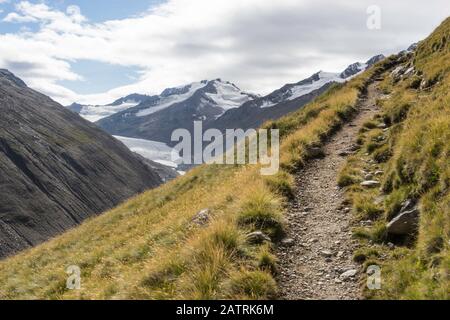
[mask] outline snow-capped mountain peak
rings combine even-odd
[[[291,94],[288,100],[293,100],[309,93],[320,88],[326,84],[330,82],[343,82],[339,78],[339,74],[321,71],[312,76],[310,83],[300,83],[294,86],[290,89]]]
[[[341,78],[339,73],[334,73],[319,71],[310,77],[299,82],[294,84],[288,84],[280,89],[275,91],[266,97],[262,98],[261,108],[269,108],[286,101],[291,101],[311,93],[312,92],[321,88],[328,83],[333,82],[341,82],[345,81]]]
[[[177,87],[169,88],[165,89],[160,95],[160,97],[164,97],[164,98],[176,95],[182,95],[186,94],[191,90],[193,86],[195,87],[196,85],[205,84],[203,81],[199,83],[194,83],[187,85]]]
[[[145,101],[150,98],[151,98],[151,96],[134,93],[122,98],[118,99],[112,103],[107,106],[116,106],[124,104],[132,104],[136,105]]]
[[[239,107],[246,102],[251,100],[255,98],[255,95],[249,94],[242,91],[235,85],[229,82],[224,82],[219,79],[211,81],[213,87],[210,91],[205,93],[208,97],[224,110],[224,112],[230,109]]]
[[[367,61],[364,63],[359,62],[352,64],[346,68],[347,69],[343,71],[340,76],[343,79],[350,79],[355,76],[363,72],[373,65],[385,58],[385,56],[381,54],[380,54],[371,58]]]
[[[368,65],[369,64],[359,62],[355,62],[357,63],[352,64],[345,69],[339,76],[340,78],[344,79],[348,79],[362,72],[367,69]]]
[[[89,120],[95,122],[116,114],[122,118],[135,117],[146,117],[172,107],[180,105],[186,106],[181,112],[191,113],[198,119],[206,120],[220,118],[227,110],[238,108],[251,101],[255,101],[253,105],[262,108],[269,108],[286,101],[292,101],[315,92],[330,83],[337,83],[344,82],[364,71],[369,67],[383,58],[383,55],[378,55],[371,58],[365,63],[358,62],[350,65],[341,73],[334,73],[319,71],[308,78],[293,84],[288,84],[263,98],[243,91],[234,84],[219,78],[212,80],[205,80],[163,90],[160,95],[151,96],[134,94],[121,98],[111,104],[104,106],[85,105],[73,104],[69,108]]]
[[[368,66],[369,67],[384,59],[386,57],[382,54],[378,54],[380,55],[376,55],[368,60],[366,63]]]
[[[214,118],[218,117],[230,109],[237,108],[243,104],[258,97],[257,95],[247,93],[241,90],[234,84],[228,81],[224,81],[219,78],[212,80],[205,80],[163,90],[160,95],[151,96],[134,93],[119,99],[110,104],[104,105],[84,105],[75,103],[67,107],[67,108],[79,114],[86,119],[90,121],[95,122],[113,115],[120,113],[122,117],[127,117],[131,116],[140,117],[145,117],[179,104],[194,105],[201,109],[213,108]]]
[[[89,121],[94,122],[112,115],[130,108],[137,106],[141,102],[133,100],[125,100],[120,103],[105,105],[83,105],[75,103],[67,107],[69,109],[79,114],[84,118]]]
[[[135,115],[139,117],[148,116],[180,103],[185,103],[189,105],[189,99],[193,99],[192,103],[198,100],[198,107],[204,108],[209,106],[222,109],[222,113],[230,109],[236,108],[248,101],[255,98],[255,96],[242,91],[235,85],[230,82],[219,79],[213,80],[205,80],[178,87],[165,89],[160,96],[148,103],[142,105],[141,108]]]
[[[259,106],[262,108],[268,108],[273,107],[280,103],[287,101],[291,101],[307,95],[313,93],[313,92],[322,88],[329,83],[342,83],[361,73],[374,64],[385,57],[382,55],[377,55],[368,60],[366,63],[357,62],[349,66],[341,73],[336,73],[320,71],[314,74],[310,77],[294,84],[288,84],[280,89],[275,91],[262,99]]]
[[[138,94],[131,94],[129,95],[118,99],[112,103],[105,105],[86,105],[75,103],[66,107],[70,110],[79,114],[84,118],[89,121],[94,122],[122,111],[136,106],[152,97],[150,96]]]
[[[179,87],[171,88],[164,90],[160,96],[153,99],[143,108],[134,115],[141,117],[147,116],[165,109],[175,104],[185,101],[190,98],[200,89],[204,88],[207,84],[203,82],[195,82],[188,85]]]

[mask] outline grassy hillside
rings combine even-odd
[[[394,64],[388,59],[346,84],[337,85],[303,109],[279,120],[267,123],[265,127],[281,129],[281,173],[271,177],[262,177],[257,166],[202,166],[159,188],[145,193],[57,238],[0,263],[0,298],[13,299],[137,299],[264,299],[277,297],[277,286],[274,279],[277,269],[274,247],[284,228],[283,216],[284,204],[290,196],[294,172],[313,156],[329,135],[352,115],[369,79],[380,75]],[[370,203],[362,200],[358,214],[374,216],[382,226],[391,206],[398,205],[406,195],[413,194],[421,199],[421,229],[415,246],[393,250],[386,259],[378,259],[387,249],[382,227],[372,229],[356,230],[368,246],[359,253],[359,261],[381,263],[386,269],[385,289],[375,297],[388,298],[444,296],[448,283],[448,237],[449,129],[448,20],[430,39],[421,44],[414,63],[425,79],[429,88],[417,91],[417,79],[412,78],[395,84],[387,78],[382,84],[389,96],[382,101],[384,116],[374,121],[390,120],[389,143],[369,146],[377,132],[372,123],[361,135],[360,142],[370,149],[370,154],[351,159],[353,168],[344,168],[342,184],[349,186],[349,197],[358,209],[358,199],[372,199],[379,194],[367,194],[355,184],[361,176],[353,169],[365,165],[360,160],[377,155],[377,168],[384,168],[384,188],[387,195],[384,205],[363,205]],[[66,290],[66,267],[77,264],[82,270],[81,290]],[[247,234],[259,229],[270,235],[271,240],[258,244],[248,240]],[[209,220],[197,214],[206,208]],[[371,246],[374,242],[380,242],[374,250]]]
[[[203,166],[155,190],[149,191],[55,239],[0,263],[0,298],[44,299],[110,299],[115,298],[172,299],[176,298],[197,299],[241,298],[248,299],[276,297],[277,288],[273,277],[276,272],[276,259],[273,254],[273,244],[283,232],[283,204],[290,191],[292,179],[288,172],[302,165],[309,155],[312,146],[318,145],[351,114],[366,80],[372,75],[371,71],[344,85],[339,85],[300,111],[277,121],[271,122],[266,126],[280,129],[282,139],[281,154],[282,170],[278,175],[264,178],[259,173],[259,168],[254,166]],[[82,290],[66,290],[66,268],[71,265],[80,266],[82,273]],[[262,230],[273,239],[260,244],[252,244],[245,236],[254,230]],[[209,209],[210,219],[206,224],[196,223],[195,217],[202,209]]]
[[[356,230],[355,235],[363,239],[364,247],[355,255],[355,259],[368,265],[377,264],[382,266],[382,290],[366,292],[368,297],[386,299],[450,299],[450,195],[449,191],[450,177],[450,17],[427,39],[420,44],[415,55],[406,59],[403,65],[406,70],[414,66],[415,72],[400,78],[393,75],[385,78],[382,85],[386,97],[380,101],[383,111],[361,135],[360,141],[365,145],[358,155],[349,160],[347,167],[343,169],[340,180],[349,186],[349,198],[353,203],[356,221],[369,219],[374,221],[374,226]],[[407,199],[418,200],[420,216],[418,233],[400,242],[386,233],[385,223],[393,218]],[[365,190],[359,187],[359,183],[363,178],[362,169],[366,172],[383,171],[381,176],[382,186],[381,190]],[[388,128],[384,130],[377,128],[379,124],[385,124]],[[395,248],[389,247],[389,241],[398,244]]]

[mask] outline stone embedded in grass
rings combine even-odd
[[[256,231],[249,234],[247,234],[246,238],[248,243],[255,244],[260,244],[266,241],[269,242],[271,241],[270,237],[261,231]]]
[[[419,220],[419,216],[420,212],[416,207],[414,209],[407,211],[402,212],[390,222],[387,225],[387,233],[395,235],[409,235],[414,234],[417,230]]]
[[[200,211],[192,218],[192,223],[200,226],[204,226],[205,225],[209,222],[211,213],[210,209],[204,209]]]
[[[325,154],[321,147],[311,147],[307,149],[308,154],[309,158],[315,159],[317,158],[321,158],[325,156]]]
[[[402,207],[399,212],[397,216],[392,219],[387,225],[387,233],[395,235],[411,235],[417,232],[420,213],[415,200],[408,199],[402,203]]]
[[[387,138],[385,136],[381,135],[379,136],[375,139],[377,142],[382,142]]]
[[[364,187],[371,188],[375,188],[380,186],[380,182],[375,180],[369,180],[362,182],[360,185]]]
[[[365,220],[361,221],[361,225],[365,226],[369,226],[373,225],[373,221],[369,219],[370,220]]]

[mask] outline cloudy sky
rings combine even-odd
[[[135,92],[148,94],[159,93],[162,89],[205,79],[221,78],[233,82],[244,90],[262,94],[267,93],[289,82],[296,82],[318,71],[342,71],[347,65],[356,61],[365,61],[377,53],[390,54],[399,51],[424,38],[444,19],[450,15],[449,0],[358,0],[131,0],[70,0],[34,1],[0,0],[0,68],[6,68],[18,75],[32,87],[67,105],[75,101],[83,103],[108,103],[119,97]],[[373,4],[380,9],[381,29],[367,28],[367,21],[374,21]]]

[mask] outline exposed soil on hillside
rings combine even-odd
[[[278,279],[281,299],[359,299],[361,295],[361,289],[358,280],[361,272],[360,268],[352,259],[354,251],[357,247],[357,241],[352,239],[351,228],[351,212],[349,206],[345,206],[345,191],[339,188],[337,182],[339,171],[344,164],[347,156],[353,152],[356,143],[358,132],[364,123],[372,119],[379,109],[376,105],[376,100],[380,95],[376,81],[368,86],[367,96],[360,100],[358,107],[358,114],[330,139],[324,146],[325,157],[310,161],[307,166],[296,174],[296,182],[295,199],[291,201],[287,215],[287,237],[277,253],[280,261],[280,275]]]

